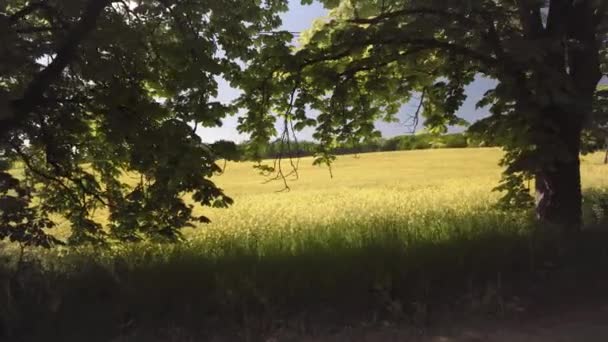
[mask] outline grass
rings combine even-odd
[[[344,320],[404,319],[416,322],[432,318],[431,308],[501,312],[517,297],[563,290],[588,277],[603,275],[608,263],[608,240],[603,234],[581,237],[578,250],[565,254],[558,245],[539,236],[529,213],[500,211],[491,207],[499,195],[490,191],[497,184],[501,171],[497,164],[501,151],[494,149],[458,149],[383,153],[339,157],[331,179],[327,169],[311,166],[310,158],[300,161],[300,179],[290,183],[292,191],[277,193],[283,186],[279,183],[265,184],[249,163],[229,164],[225,174],[214,179],[237,201],[232,209],[201,209],[214,223],[188,231],[189,241],[175,246],[146,244],[103,250],[90,249],[39,251],[19,273],[7,267],[0,297],[0,336],[18,336],[25,340],[87,340],[121,338],[128,340],[206,340],[214,333],[231,335],[239,341],[283,328],[310,330],[313,321],[339,324]],[[585,156],[582,168],[584,187],[589,194],[585,208],[588,221],[601,218],[602,189],[608,189],[608,167],[603,165],[601,154]]]

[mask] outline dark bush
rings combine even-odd
[[[358,143],[345,143],[334,148],[333,153],[337,155],[354,154],[387,151],[396,151],[417,150],[435,148],[455,148],[478,147],[488,147],[492,145],[483,142],[479,139],[472,136],[466,133],[455,133],[442,135],[438,135],[424,133],[422,134],[396,136],[388,139],[374,139]],[[253,148],[248,142],[241,143],[237,148],[240,152],[241,160],[268,159],[305,157],[314,155],[319,149],[318,143],[307,141],[291,142],[289,144],[276,140],[262,147]]]

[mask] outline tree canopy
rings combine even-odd
[[[225,207],[233,201],[208,178],[223,169],[215,163],[221,158],[233,159],[237,151],[232,143],[205,144],[196,133],[198,126],[220,126],[224,117],[244,109],[238,129],[251,134],[251,149],[275,139],[275,122],[281,119],[284,129],[278,136],[289,148],[299,130],[312,125],[319,146],[315,163],[331,165],[334,147],[379,138],[374,120],[393,120],[403,104],[419,100],[413,119],[422,118],[430,133],[443,133],[448,126],[467,124],[455,114],[466,98],[465,89],[480,74],[498,81],[497,87],[487,92],[478,104],[489,108],[491,116],[471,126],[471,131],[506,148],[502,189],[508,192],[501,204],[513,206],[532,202],[523,180],[535,178],[538,216],[541,220],[575,228],[581,224],[581,200],[579,158],[584,127],[591,134],[604,125],[594,109],[603,107],[604,95],[596,90],[599,79],[608,72],[608,1],[595,0],[322,0],[331,13],[303,33],[298,46],[293,46],[293,34],[276,30],[281,21],[276,14],[287,9],[287,0],[244,1],[234,0],[187,1],[171,0],[0,0],[0,238],[46,246],[56,242],[45,230],[54,226],[52,215],[64,216],[72,226],[71,243],[102,243],[111,239],[134,241],[148,238],[171,242],[181,237],[179,228],[209,221],[205,216],[193,216],[194,205]],[[216,102],[219,76],[244,92],[233,105]]]
[[[268,37],[257,58],[240,80],[245,92],[238,104],[248,109],[248,115],[241,121],[240,130],[251,133],[255,141],[263,142],[274,133],[273,121],[275,116],[285,121],[286,131],[315,126],[315,137],[322,143],[317,162],[328,163],[332,160],[331,147],[337,143],[376,137],[379,133],[373,128],[376,119],[392,120],[402,105],[418,98],[421,104],[414,116],[421,116],[430,132],[445,132],[447,126],[465,123],[455,114],[466,98],[465,89],[479,74],[497,80],[499,85],[486,93],[477,105],[489,108],[491,116],[474,124],[470,130],[499,143],[506,149],[504,178],[499,190],[508,190],[501,204],[518,207],[532,201],[523,180],[535,177],[538,215],[541,220],[571,227],[581,226],[581,208],[579,159],[581,132],[591,113],[597,85],[602,75],[607,73],[608,2],[599,0],[474,0],[322,0],[330,10],[328,17],[317,21],[302,37],[300,47],[290,48],[291,37],[287,33]],[[318,111],[318,116],[310,118],[309,109]]]
[[[219,126],[223,117],[234,112],[234,107],[214,101],[218,88],[217,77],[231,80],[254,54],[261,33],[273,30],[281,21],[275,14],[288,8],[285,0],[251,1],[227,0],[194,1],[158,0],[1,0],[0,9],[0,239],[8,237],[14,241],[46,245],[57,242],[44,231],[54,225],[49,215],[65,216],[72,228],[71,243],[101,243],[110,239],[135,241],[147,238],[172,241],[180,237],[179,228],[208,221],[206,216],[193,216],[193,205],[224,207],[233,201],[208,179],[215,172],[222,171],[216,162],[231,146],[211,146],[204,144],[196,133],[197,126]],[[26,169],[21,177],[10,169],[16,165]]]

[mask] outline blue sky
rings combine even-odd
[[[313,20],[326,14],[326,10],[318,3],[306,6],[300,5],[300,0],[290,0],[290,10],[282,15],[283,24],[282,29],[295,32],[299,32],[308,28],[311,24]],[[479,78],[467,88],[468,99],[459,111],[459,116],[471,122],[487,115],[487,109],[476,110],[475,104],[487,90],[493,87],[495,83],[489,79]],[[225,119],[222,127],[210,128],[201,128],[197,131],[204,141],[211,142],[222,139],[230,140],[238,142],[248,139],[246,135],[242,135],[237,132],[237,117],[229,117]],[[395,123],[377,122],[376,126],[382,133],[385,138],[408,133],[411,129],[404,123]],[[228,102],[238,96],[238,92],[230,87],[226,82],[220,80],[218,99],[223,102]],[[417,109],[412,105],[404,105],[398,116],[400,120],[404,122]],[[299,139],[306,140],[311,140],[312,131],[306,130],[298,134]]]

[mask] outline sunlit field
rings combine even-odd
[[[213,222],[183,231],[189,240],[199,241],[222,238],[254,235],[258,238],[278,235],[283,242],[320,227],[325,231],[338,224],[344,235],[348,235],[343,226],[375,229],[384,222],[390,222],[403,228],[414,227],[429,231],[449,229],[450,221],[460,217],[497,215],[494,220],[509,214],[492,208],[501,194],[491,190],[498,185],[502,169],[497,165],[503,152],[495,148],[467,148],[388,152],[340,156],[332,166],[332,173],[326,166],[312,166],[312,157],[292,161],[297,164],[298,178],[293,175],[287,177],[288,190],[281,179],[269,181],[270,177],[261,175],[251,162],[229,162],[223,175],[212,178],[236,203],[228,209],[198,208],[195,213],[208,216]],[[583,189],[608,189],[608,166],[603,164],[603,152],[582,157]],[[53,233],[62,238],[69,236],[69,221],[57,218],[59,224]],[[293,169],[287,159],[281,164],[287,174]],[[97,219],[104,220],[104,210],[97,210]],[[265,164],[272,165],[274,161],[264,161]]]
[[[272,234],[291,235],[296,230],[304,230],[320,225],[327,228],[337,224],[351,227],[362,224],[371,229],[383,221],[432,230],[437,229],[450,229],[446,226],[451,220],[471,215],[505,215],[491,208],[501,194],[491,190],[498,185],[502,169],[497,165],[502,153],[499,149],[480,148],[476,149],[447,149],[375,153],[339,157],[332,168],[333,179],[326,167],[312,165],[312,158],[301,158],[298,168],[299,178],[289,177],[288,184],[291,191],[285,191],[282,180],[266,182],[268,178],[260,175],[251,163],[229,163],[224,174],[213,179],[235,200],[235,205],[228,209],[214,209],[202,208],[200,213],[208,215],[213,222],[188,233],[195,239],[217,234]],[[603,165],[603,154],[597,153],[583,157],[582,174],[584,189],[594,188],[599,189],[608,187],[608,166]],[[290,171],[290,164],[283,160],[283,167]]]

